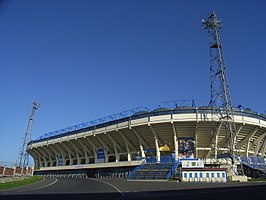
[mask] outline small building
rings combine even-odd
[[[227,177],[226,168],[205,168],[203,160],[196,158],[188,158],[186,159],[180,159],[181,164],[180,173],[181,177],[180,177],[182,182],[227,182]]]
[[[182,174],[181,179],[182,182],[227,182],[226,168],[182,168],[181,170]]]

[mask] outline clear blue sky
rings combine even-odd
[[[224,58],[227,69],[233,104],[237,106],[241,104],[263,114],[266,109],[266,93],[265,89],[266,63],[266,11],[266,1],[258,0],[242,1],[186,0],[55,0],[1,0],[0,5],[0,87],[1,91],[0,106],[0,161],[15,161],[21,144],[32,102],[36,100],[42,104],[37,112],[33,127],[33,140],[45,133],[140,106],[145,106],[153,108],[161,101],[186,99],[195,99],[206,100],[210,99],[209,62],[209,53],[207,31],[201,28],[201,20],[207,16],[210,11],[214,9],[223,23],[222,38]]]

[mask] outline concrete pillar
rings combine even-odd
[[[154,137],[156,150],[156,156],[157,162],[160,162],[160,153],[159,148],[158,141],[157,137]]]

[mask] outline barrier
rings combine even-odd
[[[0,177],[6,177],[23,176],[33,176],[33,171],[34,171],[32,167],[27,167],[23,168],[17,167],[12,167],[14,168],[4,166],[0,166]]]

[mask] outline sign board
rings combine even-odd
[[[180,160],[182,164],[182,168],[204,168],[204,161],[197,159],[180,159]]]
[[[105,153],[103,148],[101,148],[97,150],[97,162],[99,163],[103,163],[105,160]]]
[[[61,155],[58,155],[58,161],[57,165],[59,166],[63,166],[64,165],[63,160],[63,155],[59,154]]]

